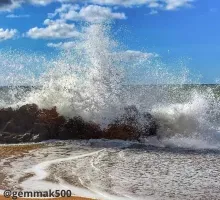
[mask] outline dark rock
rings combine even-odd
[[[31,141],[32,142],[36,142],[34,143],[39,142],[40,142],[44,140],[41,140],[40,135],[38,133],[37,135],[33,135]]]
[[[106,130],[105,129],[105,133],[104,138],[107,139],[113,139],[130,140],[137,140],[139,137],[139,133],[135,127],[129,125],[123,124],[110,124]]]
[[[105,138],[112,139],[133,140],[138,140],[143,137],[147,137],[149,136],[156,135],[157,129],[157,127],[156,122],[151,114],[147,113],[140,113],[136,107],[134,106],[129,106],[124,109],[124,113],[117,119],[113,123],[109,125],[107,129],[105,129]]]
[[[33,126],[32,130],[31,131],[32,134],[35,135],[40,134],[40,133],[48,136],[46,137],[49,137],[49,132],[46,125],[41,123],[35,123]]]
[[[157,132],[158,126],[156,122],[156,118],[155,120],[154,118],[151,114],[147,113],[145,113],[141,116],[143,116],[144,124],[143,123],[143,128],[141,136],[144,137],[153,136],[157,135]]]
[[[34,104],[28,104],[21,107],[17,110],[12,110],[11,108],[3,109],[0,110],[0,125],[1,131],[6,132],[8,132],[19,133],[19,134],[27,132],[31,129],[33,125],[36,120],[36,118],[38,110],[37,106]]]
[[[40,142],[48,140],[48,137],[46,135],[42,134],[38,134],[36,135],[32,135],[32,139],[31,137],[30,142]]]
[[[17,125],[14,120],[13,118],[11,121],[10,119],[10,121],[6,123],[5,127],[1,130],[4,132],[15,133],[21,133],[26,131],[24,130],[23,130],[21,126]]]
[[[7,122],[5,126],[2,130],[4,132],[15,132],[15,130],[17,127],[15,123],[14,124],[14,120],[11,120]]]
[[[34,140],[40,141],[57,138],[60,127],[62,125],[65,123],[65,118],[61,116],[60,117],[55,108],[48,110],[45,109],[39,110],[36,104],[28,104],[23,106],[16,110],[13,110],[10,108],[0,110],[0,121],[1,133],[3,133],[0,138],[0,143],[12,143],[25,142],[29,142],[33,140],[34,135],[37,135],[37,139],[35,138]]]
[[[54,124],[60,125],[64,124],[66,120],[65,119],[62,115],[61,117],[56,110],[56,107],[51,108],[53,109],[47,110],[49,109],[44,109],[40,110],[38,114],[37,119],[40,123],[49,124],[49,125]]]
[[[18,136],[17,134],[11,133],[7,133],[6,132],[2,133],[2,134],[0,138],[1,138],[1,143],[11,144],[15,143],[19,143]]]
[[[83,119],[79,117],[74,117],[76,118],[71,119],[62,126],[59,131],[59,135],[58,138],[63,140],[72,139],[95,139],[102,138],[102,132],[99,126],[98,125],[91,122],[87,122],[83,120]]]
[[[18,110],[14,111],[14,115],[13,117],[14,123],[20,128],[17,131],[17,133],[22,133],[29,132],[32,128],[36,120],[38,113],[38,109],[37,105],[33,104],[28,104],[19,108]]]
[[[18,136],[20,137],[17,137],[19,141],[20,142],[25,143],[26,142],[30,142],[32,138],[32,135],[30,133],[27,133],[23,134]]]
[[[49,110],[45,109],[40,110],[37,117],[37,122],[41,123],[39,124],[44,124],[45,128],[48,130],[49,134],[49,139],[54,139],[58,138],[60,127],[65,124],[66,121],[64,117],[59,115],[56,110],[56,107],[53,108]]]
[[[31,141],[34,142],[39,142],[44,141],[50,139],[51,139],[50,136],[49,130],[48,129],[46,125],[41,123],[35,123],[32,130],[31,131],[32,137]]]
[[[138,140],[142,137],[147,137],[152,135],[156,135],[157,129],[157,125],[155,119],[148,113],[140,113],[135,106],[129,106],[124,109],[124,113],[120,116],[103,131],[101,129],[99,125],[92,122],[88,122],[79,117],[75,117],[72,119],[67,120],[62,116],[59,115],[55,107],[51,109],[40,109],[34,104],[29,104],[23,106],[16,110],[9,108],[0,110],[0,143],[9,143],[32,142],[39,142],[51,139],[59,139],[63,140],[74,139],[99,139],[103,138],[108,139],[134,140]]]
[[[14,110],[13,112],[12,108],[8,108],[4,109],[1,109],[0,112],[0,130],[2,130],[5,126],[7,122],[11,120],[14,114]]]
[[[0,144],[3,144],[4,142],[4,138],[3,134],[0,134]]]
[[[0,143],[14,144],[19,143],[23,143],[30,142],[32,138],[32,135],[30,133],[20,134],[14,133],[10,133],[4,132],[4,133],[0,135]]]

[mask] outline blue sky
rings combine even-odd
[[[118,40],[124,43],[129,50],[140,52],[154,53],[158,54],[161,60],[172,68],[176,68],[179,65],[186,65],[194,74],[202,74],[202,83],[214,83],[216,79],[220,79],[220,25],[219,21],[220,17],[220,1],[216,0],[79,0],[3,0],[0,4],[0,49],[20,49],[26,51],[40,52],[43,54],[49,54],[64,48],[71,48],[71,41],[80,36],[81,22],[96,23],[100,23],[108,19],[114,20],[112,31],[115,32]]]

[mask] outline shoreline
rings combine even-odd
[[[36,150],[40,148],[45,148],[44,144],[18,144],[20,145],[14,144],[16,145],[0,145],[0,159],[12,158],[16,156],[17,157],[21,157],[25,155],[27,153],[33,150]],[[54,199],[59,200],[63,199],[70,200],[94,200],[94,199],[82,197],[74,196],[67,198],[17,198],[21,200],[26,199],[32,200],[31,199],[35,200],[40,199],[45,199],[50,200]],[[9,198],[5,198],[2,194],[3,191],[7,189],[7,185],[3,184],[4,180],[6,177],[6,175],[0,171],[0,200],[12,199],[11,197]]]
[[[44,145],[42,144],[22,144],[16,145],[18,144],[15,144],[11,145],[0,145],[0,159],[3,160],[9,158],[17,157],[21,157],[25,154],[31,151],[31,150],[35,150],[41,148],[43,148]],[[2,189],[6,189],[7,187],[8,186],[3,184],[3,183],[6,177],[6,176],[0,169],[0,190]]]

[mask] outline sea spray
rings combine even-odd
[[[41,108],[45,108],[49,109],[55,106],[60,114],[68,118],[76,116],[81,116],[84,120],[96,122],[104,127],[121,115],[124,110],[124,107],[133,105],[137,107],[140,112],[149,112],[155,117],[159,125],[158,133],[161,138],[178,136],[190,138],[194,137],[201,138],[215,138],[218,133],[219,101],[213,87],[193,86],[184,84],[194,82],[188,78],[189,72],[185,67],[179,72],[171,72],[167,66],[161,62],[161,59],[155,54],[144,53],[127,50],[123,50],[119,44],[111,36],[110,25],[96,24],[84,28],[81,38],[73,43],[76,45],[71,49],[60,53],[52,59],[46,59],[40,56],[27,56],[27,54],[23,54],[10,51],[1,54],[2,59],[7,61],[2,70],[2,81],[6,78],[5,83],[14,87],[9,88],[11,99],[6,98],[1,98],[1,107],[6,107],[10,106],[15,107],[26,104],[35,103]],[[4,77],[4,70],[7,63],[13,70],[8,69],[7,76]],[[20,85],[27,85],[36,87],[31,89],[17,87]],[[29,66],[36,66],[36,68]]]
[[[112,53],[114,45],[115,47],[117,42],[112,42],[108,36],[105,27],[98,25],[93,25],[86,28],[84,35],[81,40],[77,42],[74,49],[64,53],[62,53],[58,59],[52,63],[52,67],[44,74],[40,78],[40,82],[42,86],[41,90],[36,90],[30,93],[21,104],[32,103],[36,103],[41,108],[49,108],[56,106],[59,113],[67,117],[81,116],[86,120],[90,120],[99,123],[105,119],[113,119],[122,106],[120,98],[123,74],[120,70],[120,66],[117,67],[117,63],[113,59]]]
[[[220,139],[219,124],[219,98],[214,97],[213,89],[207,88],[206,90],[204,86],[202,93],[197,90],[191,91],[189,100],[181,103],[176,103],[159,105],[155,105],[151,112],[160,124],[158,131],[158,136],[167,144],[181,147],[200,148],[210,148],[211,144],[212,145],[218,148]]]

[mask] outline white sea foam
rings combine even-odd
[[[50,143],[47,148],[38,150],[31,151],[30,153],[23,157],[19,158],[11,158],[11,168],[4,167],[4,163],[9,161],[10,159],[3,160],[0,162],[0,166],[3,166],[3,171],[9,178],[6,179],[7,184],[12,190],[16,191],[21,189],[24,191],[32,191],[63,190],[72,190],[72,195],[93,198],[103,200],[109,200],[113,199],[118,200],[138,199],[142,200],[143,198],[132,195],[125,192],[119,193],[111,192],[98,187],[97,184],[102,181],[103,176],[97,177],[97,171],[95,172],[93,178],[93,170],[98,170],[98,172],[102,173],[99,166],[97,166],[97,160],[99,163],[104,155],[109,151],[105,148],[95,148],[90,146],[92,141],[94,143],[103,142],[94,140],[89,142],[87,141],[69,142],[71,141],[62,142],[61,145],[54,143]],[[77,175],[77,181],[82,187],[74,186],[66,181],[73,179]],[[123,141],[112,141],[113,149],[116,142],[119,149],[124,146]],[[28,174],[33,174],[33,176],[28,178],[23,178]],[[13,172],[16,168],[16,174]],[[69,177],[67,180],[63,177]],[[50,180],[46,179],[51,176]],[[4,191],[0,191],[1,195]],[[76,174],[75,170],[78,171]],[[108,145],[109,148],[112,148]]]
[[[34,150],[22,157],[8,158],[0,161],[0,166],[3,173],[7,175],[6,182],[8,187],[15,191],[22,189],[24,191],[30,191],[39,190],[44,191],[49,189],[56,190],[58,189],[71,190],[73,195],[96,198],[102,200],[137,200],[152,199],[157,200],[162,199],[166,200],[175,199],[199,199],[203,198],[212,199],[219,199],[219,172],[218,168],[220,159],[219,154],[196,151],[190,152],[186,151],[166,150],[154,148],[155,149],[124,148],[123,142],[115,141],[116,145],[112,141],[112,148],[109,143],[105,149],[105,141],[94,141],[72,141],[52,143],[48,144],[46,148]],[[6,164],[10,162],[10,167],[6,167]],[[31,172],[34,176],[29,176]],[[99,145],[103,142],[103,146]]]

